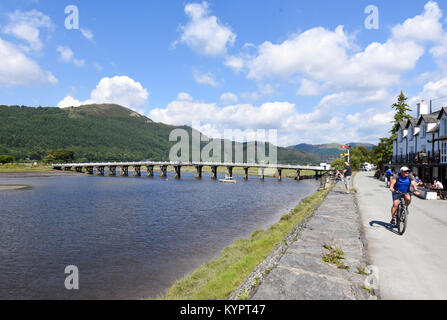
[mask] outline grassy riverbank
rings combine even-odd
[[[169,289],[166,295],[161,299],[176,300],[224,300],[230,295],[269,254],[284,238],[290,232],[297,223],[301,222],[310,210],[314,210],[314,206],[320,204],[326,195],[328,190],[318,192],[311,196],[301,201],[299,205],[288,214],[283,216],[279,222],[271,226],[268,230],[256,231],[251,235],[250,239],[241,239],[237,240],[230,246],[222,250],[220,256],[211,261],[204,264],[189,275],[178,281]]]
[[[0,173],[4,172],[5,173],[12,173],[33,172],[50,172],[54,170],[50,168],[46,168],[38,166],[27,166],[19,164],[6,164],[4,165],[0,165]]]

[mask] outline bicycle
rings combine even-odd
[[[407,227],[409,211],[407,206],[406,205],[405,201],[405,197],[401,197],[399,206],[397,212],[396,222],[398,230],[398,234],[402,236],[405,232]],[[404,193],[397,191],[395,191],[395,193],[400,195],[413,194],[410,192]]]

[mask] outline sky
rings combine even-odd
[[[8,0],[0,2],[0,104],[13,105],[65,107],[96,103],[118,103],[162,123],[193,126],[210,137],[222,137],[225,130],[241,130],[249,140],[260,130],[277,130],[277,144],[282,145],[363,142],[376,143],[388,134],[393,116],[391,107],[401,90],[408,96],[410,105],[414,110],[418,101],[434,99],[433,105],[435,110],[447,103],[447,2],[386,0],[324,1],[271,0],[169,1],[134,0],[116,1]],[[374,10],[365,10],[372,5]]]

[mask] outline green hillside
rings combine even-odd
[[[48,150],[63,148],[75,151],[75,161],[112,161],[169,160],[169,151],[174,142],[169,142],[169,135],[174,128],[182,128],[192,132],[190,127],[177,127],[155,122],[148,118],[121,106],[110,104],[93,105],[64,109],[49,107],[0,106],[0,155],[13,155],[17,161],[27,158],[37,158],[44,157]],[[313,164],[319,161],[318,156],[296,149],[278,148],[278,162],[285,163]]]
[[[318,155],[321,159],[334,158],[338,158],[342,152],[344,151],[340,148],[343,144],[334,143],[330,144],[315,145],[307,144],[300,144],[295,146],[289,147],[291,148],[300,150]],[[374,145],[366,143],[348,143],[353,148],[360,146],[364,146],[368,149],[373,149]]]

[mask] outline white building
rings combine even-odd
[[[430,112],[428,104],[423,101],[417,105],[417,117],[399,123],[397,135],[393,142],[393,155],[392,166],[395,170],[404,165],[410,168],[425,181],[429,182],[435,177],[440,179],[447,186],[447,108],[445,107],[439,111],[435,112]]]

